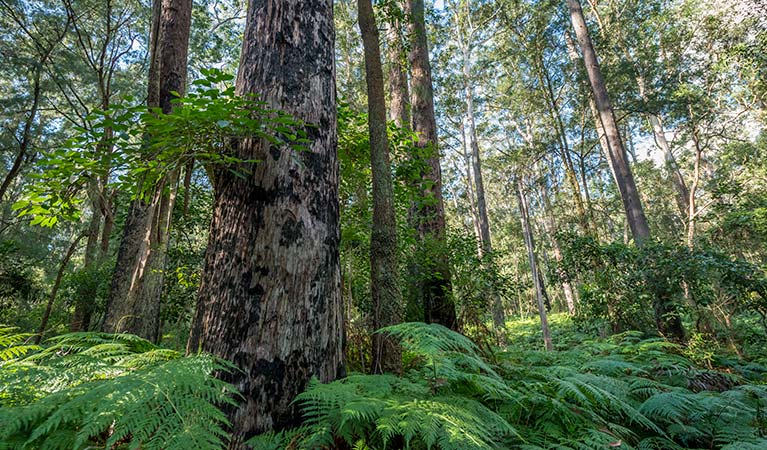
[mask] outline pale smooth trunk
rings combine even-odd
[[[644,212],[636,185],[626,156],[626,152],[614,114],[612,106],[587,27],[580,4],[578,0],[567,0],[573,25],[577,39],[580,45],[583,58],[602,126],[605,132],[609,150],[609,157],[615,172],[615,177],[623,204],[628,224],[635,242],[639,245],[650,238],[650,230]]]
[[[541,325],[545,349],[549,351],[553,350],[552,338],[550,333],[545,305],[544,295],[539,277],[539,272],[535,254],[535,246],[529,221],[528,208],[522,179],[517,177],[515,183],[523,235],[527,251],[528,259],[531,269],[531,274],[535,290],[537,304]]]

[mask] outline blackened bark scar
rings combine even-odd
[[[272,157],[273,160],[275,161],[279,160],[281,153],[281,151],[279,147],[275,145],[271,145],[269,149],[269,152]]]
[[[300,245],[303,238],[304,230],[304,224],[303,220],[296,221],[293,217],[288,217],[281,227],[281,235],[279,243],[282,246],[286,247],[292,245]]]

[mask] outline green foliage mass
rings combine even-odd
[[[219,449],[225,444],[227,419],[217,405],[233,404],[235,391],[231,386],[211,376],[213,372],[231,370],[231,365],[206,355],[183,357],[178,352],[157,347],[145,340],[131,335],[115,335],[99,333],[72,333],[52,338],[42,347],[23,345],[29,335],[21,334],[11,328],[0,328],[0,448],[25,449],[137,448],[146,449]]]
[[[533,350],[530,328],[536,324],[512,324],[510,348],[484,350],[466,337],[435,324],[406,323],[379,330],[396,338],[403,349],[403,374],[376,375],[354,374],[326,385],[313,380],[306,391],[295,399],[305,417],[301,427],[258,436],[249,443],[256,449],[404,448],[417,449],[727,449],[761,448],[767,441],[767,390],[764,386],[767,367],[742,361],[718,359],[716,370],[696,364],[695,350],[657,338],[643,340],[641,332],[628,332],[599,340],[588,340],[560,316],[552,317],[567,350],[548,352]],[[226,417],[218,407],[235,403],[233,388],[211,376],[214,372],[231,370],[231,366],[204,355],[181,357],[177,351],[159,348],[136,336],[95,333],[71,333],[50,339],[43,347],[24,345],[29,336],[4,327],[0,333],[0,448],[148,448],[224,448],[227,438]]]
[[[619,243],[601,244],[592,238],[561,234],[559,238],[563,245],[563,260],[561,265],[570,280],[580,279],[580,306],[577,317],[584,327],[599,330],[602,334],[632,330],[653,331],[652,301],[659,289],[668,294],[673,308],[686,314],[690,321],[696,323],[698,331],[715,332],[725,325],[717,326],[712,309],[728,317],[740,313],[753,314],[765,319],[767,312],[767,277],[758,265],[739,259],[735,259],[713,249],[699,248],[692,250],[685,246],[660,243],[650,243],[640,248]]]
[[[166,114],[159,108],[149,108],[129,97],[105,110],[95,110],[87,118],[91,127],[76,127],[74,136],[64,145],[44,153],[39,164],[42,172],[35,175],[36,183],[28,187],[24,196],[12,206],[20,216],[30,216],[32,225],[53,226],[62,218],[72,220],[78,218],[83,209],[81,191],[95,177],[111,176],[113,187],[136,198],[148,195],[160,180],[195,160],[204,164],[214,182],[217,173],[223,169],[243,178],[258,161],[238,154],[235,143],[247,138],[268,140],[272,145],[286,145],[301,151],[307,143],[306,130],[311,126],[281,111],[273,109],[253,95],[237,95],[231,82],[234,77],[216,69],[202,70],[204,77],[193,82],[191,92],[182,98],[176,93],[173,111]]]
[[[356,375],[328,384],[312,383],[307,391],[297,398],[306,418],[302,428],[263,435],[251,441],[256,449],[352,448],[361,449],[409,448],[414,449],[647,449],[760,448],[766,444],[764,408],[767,404],[767,389],[763,386],[765,367],[755,371],[736,364],[719,371],[701,368],[685,355],[682,347],[660,339],[641,339],[641,333],[629,332],[604,340],[584,342],[570,350],[550,353],[522,349],[524,345],[490,353],[481,351],[472,341],[437,324],[405,323],[380,330],[397,338],[403,347],[405,375]]]

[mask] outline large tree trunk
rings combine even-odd
[[[168,241],[177,185],[177,172],[155,185],[152,200],[137,199],[132,202],[118,253],[103,329],[108,332],[130,332],[154,341],[159,339],[159,313]],[[150,41],[151,60],[147,103],[149,107],[160,107],[163,113],[171,113],[173,106],[174,92],[184,94],[187,74],[187,58],[192,6],[191,0],[155,0],[153,7],[153,27]]]
[[[306,127],[310,141],[305,152],[272,145],[266,140],[254,138],[241,141],[234,152],[237,158],[261,161],[241,171],[250,174],[244,179],[223,168],[215,177],[215,205],[198,300],[187,349],[191,353],[202,351],[230,360],[240,369],[220,376],[234,385],[244,397],[240,405],[227,411],[233,428],[230,448],[245,448],[244,442],[257,433],[293,426],[301,422],[296,406],[291,403],[313,376],[325,383],[343,375],[342,346],[343,329],[339,249],[338,159],[337,154],[333,7],[332,0],[250,0],[236,90],[239,95],[252,93],[269,105],[316,126]]]
[[[372,175],[373,218],[370,248],[371,276],[371,293],[373,313],[373,324],[375,329],[398,323],[401,318],[398,261],[397,228],[393,199],[393,193],[387,131],[385,93],[379,41],[379,34],[371,0],[358,0],[359,25],[363,41],[365,61],[368,102],[368,117]],[[392,338],[380,333],[372,335],[372,367],[374,373],[398,372],[401,365],[400,351],[396,342]]]
[[[609,156],[623,204],[628,223],[635,242],[639,245],[650,237],[650,230],[643,209],[639,195],[626,155],[625,147],[621,138],[610,100],[593,45],[586,25],[581,6],[578,0],[567,0],[575,33],[581,48],[583,58],[602,126],[604,130],[609,149]]]
[[[535,245],[531,229],[528,208],[522,178],[516,177],[515,183],[523,235],[527,251],[533,283],[535,288],[537,305],[540,318],[545,349],[549,351],[553,350],[553,346],[548,323],[542,282],[538,268],[535,252]]]
[[[410,19],[411,43],[409,58],[412,73],[411,84],[411,99],[413,130],[418,136],[416,144],[427,155],[424,161],[422,197],[416,202],[414,218],[420,246],[429,253],[420,262],[417,293],[424,310],[424,321],[442,324],[448,328],[457,329],[456,311],[452,297],[451,276],[445,245],[445,217],[442,190],[440,159],[437,138],[437,130],[434,106],[432,81],[425,24],[424,0],[408,0],[408,11]],[[425,258],[433,262],[427,267],[423,265]]]

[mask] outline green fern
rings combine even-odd
[[[642,340],[638,333],[627,333],[609,340],[587,342],[570,351],[546,352],[504,350],[493,355],[483,355],[470,340],[441,326],[415,323],[398,325],[381,330],[401,340],[408,369],[406,377],[387,375],[354,375],[327,385],[315,382],[296,400],[305,414],[304,428],[257,438],[255,448],[330,449],[342,442],[351,448],[470,449],[595,449],[616,448],[640,450],[718,448],[737,442],[761,442],[759,416],[767,405],[767,391],[759,385],[744,385],[725,392],[693,392],[687,389],[689,379],[705,372],[683,355],[680,346],[656,339]]]
[[[342,380],[328,384],[312,383],[307,391],[300,395],[296,400],[301,406],[306,418],[305,424],[309,427],[300,440],[300,448],[331,448],[338,437],[351,446],[363,444],[372,448],[384,448],[396,441],[413,448],[467,449],[492,449],[516,432],[504,419],[478,401],[464,398],[459,403],[454,396],[432,396],[426,385],[390,375],[375,376],[365,375],[353,375]]]
[[[35,335],[30,333],[19,333],[17,328],[11,327],[0,326],[0,363],[21,357],[28,353],[41,349],[36,345],[31,345],[25,344]]]
[[[217,405],[233,404],[235,391],[231,386],[211,376],[214,372],[231,370],[233,366],[206,355],[183,357],[177,352],[158,348],[147,341],[131,335],[111,335],[100,333],[75,333],[51,339],[45,348],[24,358],[8,361],[0,367],[0,398],[6,406],[0,409],[0,441],[2,448],[19,449],[73,449],[86,448],[94,444],[110,448],[120,443],[127,443],[130,448],[155,449],[217,449],[225,445],[227,420]]]

